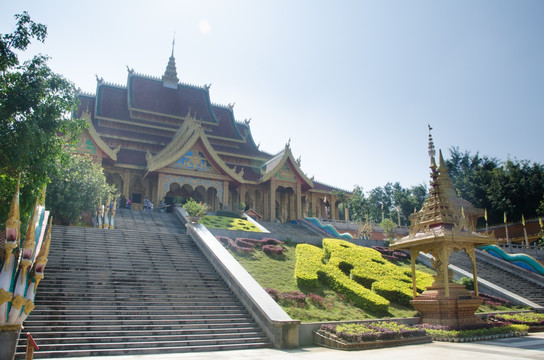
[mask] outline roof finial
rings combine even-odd
[[[433,159],[436,153],[435,149],[431,132],[432,128],[428,123],[429,137],[428,153],[432,160]]]
[[[174,89],[177,89],[177,85],[179,81],[177,74],[174,55],[175,36],[174,32],[174,37],[172,43],[172,53],[170,58],[165,72],[162,78],[163,82],[163,86]]]
[[[175,31],[174,34],[172,44],[172,52],[171,57],[174,57],[174,53],[175,41],[175,33],[176,35]]]

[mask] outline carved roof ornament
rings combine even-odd
[[[164,74],[162,78],[163,86],[168,88],[177,89],[177,85],[180,79],[177,77],[177,73],[174,55],[175,39],[175,33],[172,43],[172,52],[167,66]]]
[[[231,111],[233,109],[236,103],[234,102],[235,103],[230,103],[229,102],[228,107]]]
[[[212,83],[208,84],[204,84],[204,88],[207,90],[209,90],[212,85]]]
[[[127,64],[126,66],[127,70],[130,75],[134,74],[134,68],[130,68]]]
[[[103,83],[104,83],[104,79],[101,77],[99,78],[97,74],[95,74],[96,80],[99,85]]]
[[[88,108],[82,112],[81,118],[87,121],[87,130],[91,138],[98,147],[99,148],[114,161],[117,161],[117,154],[120,150],[120,146],[113,150],[103,141],[101,137],[97,132],[93,124],[91,119],[91,115]]]

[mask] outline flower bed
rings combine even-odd
[[[416,328],[395,322],[390,322],[382,321],[380,322],[356,323],[333,325],[324,324],[317,332],[314,332],[314,340],[317,344],[322,346],[344,350],[359,350],[423,343],[430,342],[431,338],[426,335],[425,329]]]
[[[268,255],[275,256],[279,256],[283,254],[284,249],[282,241],[276,239],[270,238],[264,238],[260,240],[251,238],[237,238],[233,240],[225,236],[216,236],[216,237],[224,247],[232,250],[238,253],[243,254],[252,254],[256,248],[261,248],[264,253]]]
[[[432,337],[433,341],[458,342],[465,342],[486,340],[500,338],[519,336],[526,336],[528,332],[529,326],[525,325],[512,324],[496,321],[498,322],[488,322],[482,325],[478,325],[471,327],[464,327],[463,329],[459,329],[438,325],[419,325],[420,328],[424,328],[428,335]]]
[[[489,317],[489,321],[496,321],[507,322],[513,324],[520,324],[529,326],[529,332],[544,331],[544,314],[530,312],[528,313],[502,314],[496,314]]]
[[[395,346],[434,341],[459,342],[466,342],[527,335],[529,326],[527,325],[503,323],[498,321],[459,329],[437,325],[416,325],[412,326],[391,321],[372,322],[339,324],[323,324],[319,330],[314,333],[314,342],[322,346],[345,350],[357,350]]]

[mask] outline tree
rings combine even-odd
[[[88,156],[72,154],[66,151],[57,160],[58,165],[55,172],[51,174],[51,182],[47,188],[46,199],[46,203],[50,209],[53,217],[58,224],[69,225],[73,223],[85,212],[91,213],[97,209],[98,204],[106,201],[108,195],[114,195],[115,189],[107,184],[104,174],[100,165],[93,162]]]
[[[541,202],[544,197],[544,167],[540,164],[527,161],[508,160],[503,163],[494,158],[483,157],[478,154],[471,155],[467,150],[463,153],[457,148],[450,149],[451,158],[445,161],[459,196],[470,202],[475,207],[488,209],[488,222],[492,224],[502,223],[505,211],[508,219],[512,221],[520,220],[522,215],[529,218],[537,215]],[[483,226],[483,218],[478,225]]]
[[[382,221],[381,221],[379,225],[384,231],[384,235],[385,237],[390,239],[391,240],[394,238],[395,234],[396,225],[391,219],[387,218]]]
[[[397,182],[393,184],[388,182],[384,187],[378,187],[371,190],[369,194],[368,203],[369,212],[371,217],[374,222],[382,221],[382,214],[384,219],[387,218],[398,219],[400,216],[400,221],[401,225],[409,225],[409,216],[415,209],[420,209],[426,197],[427,193],[426,189],[424,185],[417,185],[410,188],[404,188]]]
[[[76,93],[74,85],[60,75],[53,73],[47,65],[48,57],[39,54],[22,64],[19,63],[17,51],[25,51],[33,38],[43,43],[47,34],[46,26],[33,22],[27,12],[15,15],[17,22],[16,30],[10,34],[0,34],[0,218],[5,219],[9,210],[8,206],[15,189],[17,178],[21,173],[21,218],[23,222],[29,216],[34,200],[48,180],[48,176],[58,164],[57,160],[68,139],[76,137],[83,127],[84,121],[70,119],[71,112],[77,107]]]
[[[356,221],[365,221],[365,217],[368,216],[369,212],[368,206],[368,202],[364,195],[363,188],[357,185],[356,185],[353,191],[351,196],[347,200],[347,206],[350,210],[350,216],[351,220]]]

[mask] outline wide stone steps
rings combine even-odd
[[[539,305],[544,306],[544,288],[533,283],[523,278],[504,270],[499,266],[495,266],[491,264],[477,259],[477,273],[479,278],[482,278],[495,284],[509,291],[517,294]],[[453,253],[450,258],[450,263],[472,274],[472,265],[467,255],[462,252]],[[494,260],[499,262],[499,259]]]
[[[170,215],[127,211],[116,219],[116,229],[81,228],[54,226],[52,230],[52,244],[44,279],[39,285],[35,301],[36,307],[24,323],[24,333],[30,332],[40,347],[34,358],[168,353],[252,348],[270,346],[268,338],[211,266],[187,234],[163,232],[183,227],[180,223],[161,227],[161,223],[178,221]],[[21,335],[15,359],[23,359],[27,336]],[[155,232],[146,231],[137,222],[154,223]],[[120,229],[126,225],[131,229]]]

